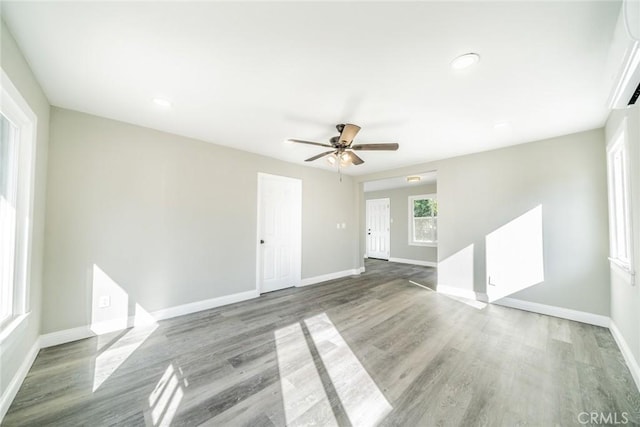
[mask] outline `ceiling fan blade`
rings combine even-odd
[[[350,147],[351,149],[356,150],[370,150],[389,151],[393,151],[398,150],[400,144],[394,143],[374,143],[372,144],[357,144]]]
[[[350,157],[353,164],[355,165],[359,165],[365,162],[364,161],[363,159],[362,159],[353,152],[351,151],[347,151]]]
[[[295,139],[288,139],[287,141],[298,143],[300,143],[312,145],[327,147],[332,147],[332,145],[321,143],[314,142],[301,140]]]
[[[347,146],[351,144],[356,135],[359,131],[361,129],[359,126],[351,124],[345,124],[340,136],[340,141],[341,143],[345,143]]]
[[[308,162],[316,160],[329,154],[331,154],[335,152],[336,151],[332,150],[317,155],[307,159],[304,161]]]

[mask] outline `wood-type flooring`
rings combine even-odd
[[[562,426],[612,424],[640,425],[640,396],[617,345],[608,329],[495,305],[471,304],[416,285],[435,288],[435,269],[367,259],[365,274],[305,287],[272,292],[252,300],[158,322],[153,326],[138,327],[41,350],[2,424],[8,426],[102,426],[113,425],[244,426],[324,425],[443,426]]]

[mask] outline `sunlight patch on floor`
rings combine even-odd
[[[324,313],[305,320],[306,325],[329,375],[344,409],[352,425],[357,426],[371,426],[376,425],[393,409],[339,332],[326,314]]]
[[[334,415],[321,379],[317,370],[300,324],[296,323],[275,331],[276,348],[282,395],[286,422],[287,426],[298,425],[317,425],[338,426]]]
[[[176,370],[173,363],[168,366],[163,375],[150,395],[148,400],[151,411],[151,422],[154,427],[166,426],[170,425],[175,415],[184,395],[183,386],[187,386],[182,378],[180,369]]]
[[[125,333],[108,347],[98,354],[95,360],[94,371],[93,392],[97,391],[100,386],[130,357],[157,328],[156,324],[132,328]]]

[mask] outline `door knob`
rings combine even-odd
[[[261,239],[260,242],[260,244],[264,244],[265,242],[265,241]]]

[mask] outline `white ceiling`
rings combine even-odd
[[[336,133],[334,125],[345,121],[363,126],[355,142],[399,142],[398,152],[360,152],[365,164],[344,170],[348,174],[358,175],[600,127],[605,119],[604,65],[620,2],[599,1],[501,2],[285,2],[2,2],[2,14],[52,104],[299,163],[323,149],[318,147],[282,143],[288,137],[325,142]],[[450,67],[451,59],[465,52],[478,52],[482,59],[475,68],[455,73]],[[152,104],[153,97],[168,98],[174,106],[167,110]],[[321,159],[312,166],[330,168]],[[510,125],[495,129],[495,122],[506,122]]]
[[[421,181],[415,182],[407,182],[407,176],[402,176],[391,178],[369,181],[363,183],[363,192],[370,192],[384,190],[407,187],[414,187],[437,183],[437,171],[432,171],[419,174],[412,174],[411,177],[419,176]]]

